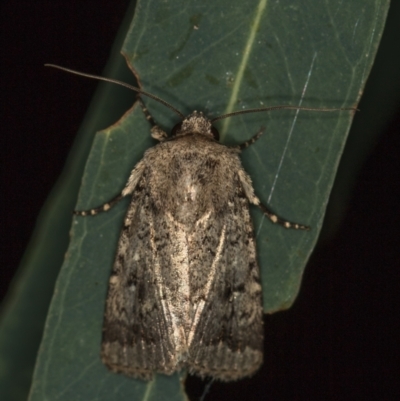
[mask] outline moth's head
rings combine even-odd
[[[179,123],[174,126],[171,132],[171,137],[181,136],[191,134],[198,134],[206,136],[214,139],[218,141],[219,139],[219,133],[217,129],[212,125],[209,119],[204,116],[202,112],[195,111],[187,116]]]

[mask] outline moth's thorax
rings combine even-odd
[[[200,134],[209,137],[213,138],[213,134],[211,130],[212,125],[209,119],[208,119],[200,112],[195,111],[189,115],[182,121],[181,128],[177,131],[176,136],[181,136],[191,134]]]
[[[219,143],[211,137],[196,133],[191,133],[184,135],[176,136],[172,140],[163,142],[147,151],[144,160],[148,177],[148,187],[151,193],[152,205],[162,214],[167,208],[175,220],[183,224],[187,233],[191,232],[195,229],[197,222],[211,210],[217,213],[221,212],[225,209],[227,202],[233,199],[235,195],[237,178],[237,172],[242,169],[237,152]]]

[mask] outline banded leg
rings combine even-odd
[[[168,137],[167,133],[159,127],[151,115],[140,97],[138,97],[138,100],[140,104],[145,117],[150,123],[152,127],[151,130],[151,136],[155,139],[161,142],[167,139]]]
[[[73,214],[79,216],[93,216],[98,214],[99,213],[108,211],[124,197],[124,195],[120,194],[111,199],[111,200],[100,206],[92,209],[78,211],[80,210],[75,210],[74,209]]]
[[[140,96],[137,97],[137,98],[140,105],[142,109],[143,113],[145,116],[145,117],[150,123],[152,127],[157,126],[156,122],[155,121],[149,112]]]
[[[241,182],[244,193],[250,203],[260,208],[263,213],[272,223],[281,225],[285,228],[289,229],[304,230],[310,230],[310,227],[308,226],[293,222],[288,221],[280,217],[270,210],[268,207],[261,203],[260,199],[258,198],[254,192],[253,186],[250,178],[244,170],[239,170],[238,175],[239,179]]]
[[[105,212],[109,210],[116,204],[124,197],[132,194],[139,182],[139,181],[143,174],[146,166],[144,161],[142,159],[135,167],[131,172],[130,176],[126,184],[121,193],[116,196],[109,201],[102,205],[98,207],[92,209],[80,211],[78,210],[73,211],[73,215],[84,216],[93,216],[101,212]]]
[[[239,145],[230,146],[231,148],[235,148],[241,150],[242,150],[248,147],[257,141],[261,136],[264,133],[265,127],[261,127],[260,129],[252,138],[245,142]]]
[[[285,228],[289,229],[304,230],[308,231],[312,228],[311,227],[297,223],[288,221],[278,216],[274,213],[266,206],[263,204],[258,200],[259,203],[255,205],[258,206],[263,213],[272,223],[281,225]]]

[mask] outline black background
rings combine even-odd
[[[400,270],[399,242],[400,132],[400,115],[393,111],[391,119],[387,121],[360,173],[344,218],[334,238],[319,245],[306,269],[300,294],[294,306],[288,311],[265,317],[265,362],[263,368],[254,378],[230,384],[212,384],[206,399],[335,400],[400,400],[399,314]],[[128,5],[128,1],[80,1],[58,2],[8,1],[1,4],[1,31],[2,70],[1,79],[2,149],[2,266],[0,270],[0,297],[4,296],[29,240],[39,211],[62,169],[70,147],[96,86],[94,82],[65,77],[54,83],[57,78],[42,66],[46,61],[100,74],[106,62],[116,33]],[[196,378],[188,378],[190,399],[195,399],[203,392],[204,384]],[[400,6],[392,5],[389,17],[397,26],[400,19]],[[397,86],[400,79],[400,72],[391,78]],[[392,57],[399,57],[398,49],[393,48]],[[363,119],[362,108],[356,119]]]

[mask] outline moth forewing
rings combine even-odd
[[[252,183],[241,166],[237,151],[221,145],[213,138],[210,122],[200,114],[194,113],[185,120],[174,138],[163,142],[148,150],[133,171],[122,194],[132,195],[120,239],[109,286],[103,331],[102,359],[112,370],[148,380],[154,372],[170,374],[183,368],[201,376],[210,376],[222,380],[233,380],[253,374],[262,362],[262,309],[261,290],[249,204],[242,182]]]

